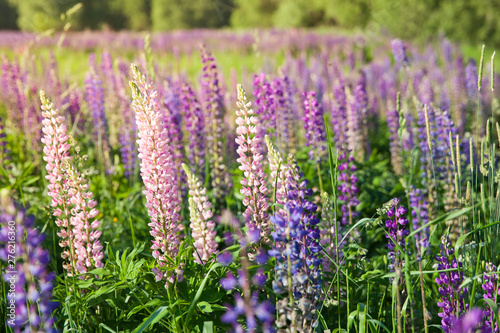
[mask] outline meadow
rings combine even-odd
[[[45,36],[23,33],[0,33],[0,256],[0,332],[411,332],[498,332],[500,189],[497,145],[500,141],[499,104],[495,91],[500,79],[495,70],[495,54],[487,47],[464,50],[442,36],[423,46],[385,36],[349,35],[307,30],[213,31],[196,30],[157,34],[86,32]]]

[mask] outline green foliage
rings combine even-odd
[[[238,28],[259,27],[271,27],[273,24],[273,13],[278,9],[279,1],[275,0],[256,0],[252,1],[242,0],[236,0],[236,8],[231,16],[231,26]]]
[[[228,25],[230,15],[233,8],[232,0],[193,0],[189,1],[177,0],[152,0],[151,5],[151,17],[153,30],[161,31],[178,29],[199,28],[216,28]]]
[[[17,19],[17,12],[15,7],[10,4],[8,0],[0,0],[0,29],[6,29],[13,30],[17,29],[16,21]]]

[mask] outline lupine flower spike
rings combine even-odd
[[[217,244],[214,240],[216,233],[214,229],[215,228],[215,224],[212,220],[213,213],[211,209],[211,205],[206,194],[206,188],[203,187],[201,181],[191,172],[186,164],[181,164],[186,174],[189,187],[189,206],[191,222],[190,226],[192,230],[192,235],[194,239],[194,244],[195,250],[193,254],[196,262],[200,264],[204,264],[209,260],[212,253],[217,253]]]
[[[246,94],[241,85],[237,85],[238,97],[237,105],[240,109],[236,111],[236,123],[238,126],[236,130],[237,134],[236,142],[238,146],[237,152],[239,156],[237,160],[240,165],[239,169],[243,171],[243,177],[241,181],[242,188],[241,193],[245,196],[243,203],[247,208],[245,213],[250,229],[257,228],[261,234],[265,239],[270,234],[267,215],[268,205],[266,181],[266,175],[263,170],[261,147],[261,139],[258,135],[259,121],[254,112],[250,107],[252,103],[248,101]]]
[[[153,88],[153,84],[148,82],[137,66],[132,64],[133,81],[130,82],[133,98],[133,107],[135,112],[138,131],[138,145],[141,174],[145,187],[144,193],[147,201],[146,205],[151,221],[148,225],[152,228],[150,233],[153,238],[153,256],[157,261],[158,267],[153,268],[157,281],[166,280],[166,287],[174,282],[175,276],[172,271],[172,261],[177,256],[179,243],[179,234],[184,227],[180,223],[178,194],[177,185],[175,181],[176,174],[171,150],[167,148],[170,142],[161,112],[158,92]],[[182,269],[178,268],[175,272],[182,280]],[[167,269],[166,273],[161,269]]]

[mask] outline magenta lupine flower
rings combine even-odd
[[[157,261],[159,267],[155,267],[154,272],[158,281],[162,280],[166,281],[166,289],[174,280],[175,276],[172,271],[171,262],[178,255],[179,241],[179,234],[183,229],[179,215],[180,207],[174,167],[173,157],[169,148],[170,141],[166,127],[163,120],[158,91],[154,89],[153,84],[147,82],[145,77],[136,65],[132,65],[133,80],[130,84],[132,89],[133,103],[138,131],[138,149],[141,162],[141,174],[145,187],[144,193],[147,201],[146,206],[152,222],[148,224],[151,228],[150,234],[154,237],[152,246],[153,256]],[[176,271],[180,279],[182,271]],[[161,269],[167,268],[166,272]]]
[[[189,205],[191,226],[195,250],[193,254],[196,262],[203,265],[210,259],[212,253],[217,253],[218,244],[214,240],[216,235],[215,228],[215,224],[212,219],[213,213],[211,209],[212,205],[208,200],[206,193],[206,188],[204,188],[201,182],[189,169],[185,163],[182,166],[186,173],[189,187]]]
[[[241,181],[242,188],[241,193],[245,196],[243,203],[247,208],[245,213],[250,229],[255,228],[259,229],[262,235],[265,239],[269,234],[269,219],[267,214],[268,206],[266,179],[266,175],[263,170],[261,147],[261,139],[258,134],[259,120],[255,115],[254,111],[250,108],[251,104],[248,100],[246,94],[241,85],[238,85],[238,100],[237,105],[240,109],[236,111],[236,123],[238,126],[236,130],[237,135],[236,142],[238,146],[237,152],[239,157],[236,161],[240,164],[239,169],[243,171],[243,177]]]
[[[63,249],[62,258],[70,261],[63,265],[71,275],[75,272],[83,274],[92,269],[103,267],[102,259],[103,255],[99,239],[101,235],[99,228],[100,222],[94,219],[100,212],[94,207],[98,204],[92,197],[92,192],[88,191],[89,186],[84,176],[72,165],[69,153],[70,145],[64,118],[54,106],[45,93],[41,90],[40,95],[42,104],[43,128],[45,135],[42,139],[45,154],[44,159],[47,163],[46,169],[48,173],[46,177],[49,181],[49,195],[52,199],[53,215],[57,217],[56,224],[59,228],[57,235],[62,239],[59,244]]]
[[[205,166],[205,149],[206,145],[205,140],[205,121],[204,116],[195,94],[191,87],[185,82],[182,88],[182,99],[184,108],[185,124],[186,130],[189,134],[188,143],[188,157],[192,166],[195,166],[197,173],[203,178]]]
[[[319,162],[326,152],[326,136],[323,117],[323,109],[316,99],[316,92],[312,91],[303,94],[304,98],[303,105],[304,103],[304,115],[303,117],[306,141],[306,145],[310,147],[309,155],[310,159]]]
[[[254,88],[255,104],[256,109],[255,110],[256,115],[258,116],[262,125],[258,130],[258,134],[261,139],[262,140],[268,131],[273,131],[275,128],[276,116],[274,112],[274,107],[273,103],[274,95],[272,87],[270,82],[266,79],[266,75],[263,73],[258,74],[260,75],[255,75],[253,83]]]
[[[232,186],[231,182],[231,178],[228,172],[225,157],[227,153],[224,138],[224,117],[225,109],[223,104],[224,100],[223,96],[220,90],[217,67],[213,56],[202,46],[201,53],[202,61],[204,65],[203,70],[203,78],[202,82],[206,127],[206,137],[208,152],[208,158],[211,174],[211,181],[214,197],[221,199],[227,194]]]
[[[470,333],[479,332],[488,333],[492,331],[488,327],[482,324],[483,318],[483,311],[479,308],[474,308],[468,311],[463,315],[459,318],[454,318],[451,325],[450,330],[451,333]]]
[[[405,45],[403,43],[400,39],[393,39],[391,43],[392,52],[395,60],[398,65],[399,66],[408,65],[408,58],[407,58]]]
[[[16,207],[8,191],[2,191],[0,199],[1,203],[0,210],[0,260],[5,262],[3,281],[15,285],[14,295],[7,294],[7,315],[5,319],[6,324],[12,328],[13,332],[56,332],[54,325],[53,311],[57,308],[58,303],[52,301],[52,293],[55,277],[55,273],[47,271],[50,260],[48,251],[43,249],[42,244],[45,237],[34,226],[34,216],[26,216],[23,208]],[[15,258],[15,267],[12,258]]]

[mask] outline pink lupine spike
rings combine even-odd
[[[269,218],[267,213],[269,205],[267,196],[266,179],[267,175],[263,172],[261,140],[257,134],[259,125],[259,119],[255,116],[255,112],[250,108],[251,104],[248,100],[246,94],[241,85],[237,85],[238,97],[237,105],[240,109],[236,111],[236,124],[238,124],[236,131],[238,135],[235,140],[238,145],[237,152],[239,156],[237,160],[240,164],[240,168],[243,172],[243,177],[241,181],[242,187],[241,193],[245,196],[243,203],[247,208],[245,212],[250,228],[258,228],[262,236],[265,240],[270,235],[269,224]]]
[[[174,275],[170,272],[165,272],[160,269],[164,267],[168,268],[177,255],[179,246],[179,234],[183,228],[179,215],[180,207],[173,158],[171,151],[167,146],[171,144],[164,121],[163,114],[160,108],[159,93],[140,71],[136,65],[132,64],[133,81],[130,82],[133,99],[133,108],[135,112],[138,132],[138,149],[141,162],[140,169],[145,188],[143,192],[147,200],[146,206],[152,222],[148,224],[151,228],[150,234],[154,237],[152,248],[154,257],[157,261],[159,267],[155,267],[154,272],[158,281],[166,280],[166,287],[174,281]],[[182,278],[182,271],[178,271],[178,278]]]
[[[41,140],[45,145],[43,149],[45,155],[43,159],[47,162],[46,169],[49,174],[45,177],[49,180],[48,191],[48,196],[52,198],[51,206],[54,208],[52,214],[57,217],[56,224],[59,228],[57,234],[61,239],[59,244],[63,249],[62,258],[66,261],[62,266],[72,275],[78,272],[82,274],[95,268],[103,267],[102,258],[103,258],[102,249],[99,240],[101,233],[98,229],[100,225],[100,221],[92,221],[99,213],[95,207],[96,203],[92,198],[92,192],[88,191],[89,186],[85,178],[72,163],[69,153],[70,144],[64,117],[59,114],[59,110],[55,109],[54,105],[45,93],[41,90],[40,97],[42,103],[43,129],[44,136]]]
[[[189,169],[186,164],[181,164],[186,173],[189,187],[189,205],[192,234],[194,241],[195,250],[193,254],[196,262],[200,264],[205,264],[210,258],[212,253],[218,253],[217,248],[218,246],[214,239],[216,235],[215,229],[215,223],[212,221],[213,213],[211,209],[211,205],[206,194],[207,189],[203,187],[201,182]]]

